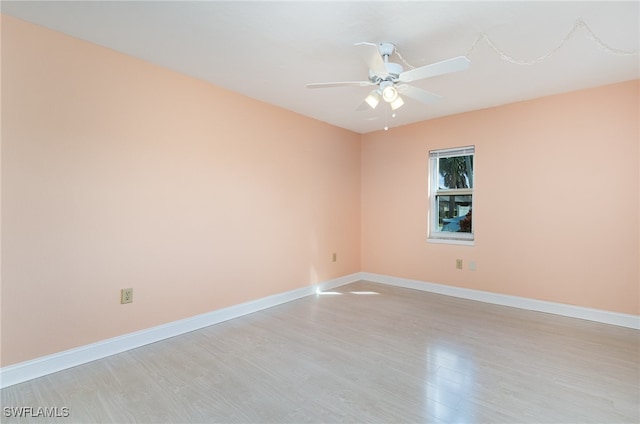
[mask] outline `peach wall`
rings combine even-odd
[[[639,181],[639,81],[627,82],[447,117],[362,136],[362,271],[630,314],[640,314]],[[428,150],[467,145],[476,145],[474,217],[476,246],[443,245],[426,242],[427,226]],[[465,260],[465,270],[455,270],[455,258]],[[476,261],[477,271],[470,271],[467,267],[469,261]]]
[[[360,271],[360,136],[88,43],[5,16],[2,17],[2,360],[4,366]],[[134,287],[134,304],[119,305],[120,288]],[[338,252],[338,262],[331,262],[331,252]]]
[[[1,362],[4,366],[359,271],[364,271],[639,315],[640,223],[639,81],[634,81],[448,117],[362,136],[330,126],[79,40],[2,16],[2,209]],[[476,145],[476,247],[426,243],[428,149]],[[119,289],[134,286],[134,304],[119,305]],[[454,270],[455,257],[465,259],[464,271]],[[465,267],[471,259],[478,264],[475,272]],[[338,252],[338,263],[330,262],[330,252]]]

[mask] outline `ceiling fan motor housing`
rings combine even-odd
[[[384,63],[387,70],[390,75],[396,78],[403,72],[403,68],[400,64],[390,62]]]
[[[388,76],[380,75],[370,69],[369,72],[369,80],[374,83],[378,84],[383,81],[391,81],[396,82],[403,71],[403,68],[400,64],[389,62],[384,63]]]

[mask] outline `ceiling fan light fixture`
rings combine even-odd
[[[393,85],[389,85],[385,87],[384,87],[382,91],[382,96],[385,101],[389,103],[391,103],[395,101],[398,97],[398,93],[396,89]]]
[[[394,110],[394,111],[404,105],[404,102],[401,97],[397,95],[397,91],[396,93],[396,99],[391,102],[390,103],[392,110]]]
[[[373,109],[375,109],[379,103],[380,99],[380,95],[375,90],[369,94],[365,99],[365,102]]]

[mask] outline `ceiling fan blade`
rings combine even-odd
[[[352,86],[359,87],[363,87],[368,86],[375,85],[375,83],[368,81],[349,81],[347,82],[335,82],[317,83],[307,84],[306,87],[309,88],[321,88],[342,87]]]
[[[464,56],[461,56],[449,59],[413,69],[407,71],[400,74],[399,77],[399,82],[409,82],[444,74],[456,72],[468,69],[470,65],[470,60]]]
[[[405,96],[421,102],[425,104],[434,104],[438,102],[441,98],[441,96],[413,86],[404,84],[402,85],[398,85],[397,88],[400,93]]]
[[[361,42],[354,45],[359,46],[359,51],[361,56],[368,66],[371,71],[381,78],[385,78],[389,75],[387,70],[383,59],[380,53],[378,45],[376,44],[365,42]]]

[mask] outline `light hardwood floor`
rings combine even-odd
[[[625,328],[488,304],[366,282],[356,282],[327,293],[306,298],[17,385],[2,390],[3,422],[146,423],[156,422],[175,423],[295,423],[314,422],[413,423],[640,423],[640,332]],[[18,419],[5,417],[4,406],[69,407],[69,417],[56,419]]]

